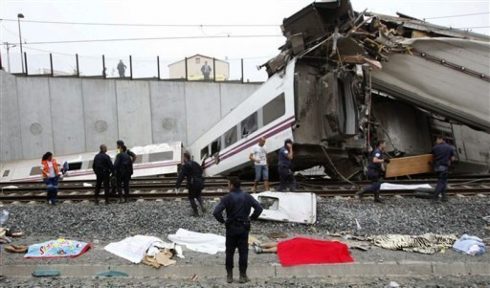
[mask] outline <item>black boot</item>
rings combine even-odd
[[[246,274],[246,272],[240,272],[239,283],[246,283],[250,281]]]
[[[374,194],[374,202],[379,203],[383,203],[383,202],[380,197],[379,192],[378,192]]]
[[[233,281],[233,272],[231,271],[227,271],[227,283],[232,283]]]

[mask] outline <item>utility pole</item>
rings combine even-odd
[[[21,51],[20,57],[21,61],[22,73],[25,73],[24,64],[23,59],[22,58],[24,54],[23,55],[22,42],[21,32],[20,19],[25,17],[24,16],[22,13],[19,13],[17,16],[18,20],[19,36],[20,51]]]
[[[10,54],[9,52],[10,48],[16,47],[16,45],[15,44],[11,44],[7,42],[2,43],[6,46],[7,58],[8,63],[7,66],[8,72],[11,73],[11,65]]]

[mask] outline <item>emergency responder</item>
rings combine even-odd
[[[111,195],[115,195],[116,194],[117,186],[117,179],[115,175],[114,174],[111,180]],[[133,164],[136,160],[137,158],[136,154],[131,151],[128,149],[127,148],[126,152],[130,157],[132,161],[131,162],[131,176],[133,173]],[[125,145],[123,140],[119,140],[116,142],[116,146],[117,154],[119,154],[121,152],[122,148],[122,146],[126,146]]]
[[[99,202],[98,199],[102,183],[104,186],[105,204],[109,204],[109,188],[110,176],[114,171],[114,167],[112,162],[110,158],[106,153],[108,148],[103,143],[100,147],[100,151],[94,158],[92,168],[96,176],[95,197],[95,203],[97,206]]]
[[[291,139],[286,139],[283,147],[279,149],[278,162],[278,171],[280,179],[280,184],[279,191],[285,191],[289,187],[290,191],[292,192],[295,190],[296,184],[293,171],[292,172],[293,149],[293,143]]]
[[[238,177],[231,177],[229,180],[229,187],[230,193],[222,198],[218,205],[215,208],[213,215],[220,223],[224,223],[226,228],[226,259],[225,263],[227,274],[227,283],[233,283],[233,277],[234,255],[236,248],[238,248],[239,258],[239,269],[240,275],[239,282],[244,283],[249,281],[247,276],[248,254],[248,242],[250,227],[250,220],[254,220],[259,217],[263,210],[260,204],[249,194],[240,190],[240,181]],[[227,218],[225,222],[222,212],[226,210]],[[249,217],[252,206],[254,210],[253,214]]]
[[[381,140],[376,143],[376,147],[372,152],[369,161],[367,172],[367,176],[369,180],[373,183],[362,190],[356,193],[358,198],[362,198],[364,193],[369,192],[374,193],[374,201],[380,203],[382,202],[379,195],[380,192],[382,175],[384,170],[384,166],[381,166],[385,163],[389,163],[391,160],[383,158],[383,153],[385,149],[385,141]]]
[[[187,151],[184,154],[184,163],[181,168],[176,184],[176,188],[177,192],[179,191],[182,181],[186,178],[188,192],[188,196],[193,213],[192,215],[196,217],[199,216],[196,200],[201,208],[203,215],[206,211],[205,207],[204,207],[201,195],[204,187],[203,170],[201,166],[196,162],[192,160],[190,155]]]
[[[116,174],[117,189],[121,204],[123,202],[122,187],[124,185],[124,202],[128,202],[129,191],[130,189],[129,184],[133,170],[132,167],[132,162],[131,158],[127,152],[127,148],[123,145],[121,148],[121,152],[117,154],[116,159],[114,163],[114,170]]]
[[[453,147],[445,142],[442,136],[438,136],[436,139],[436,144],[432,147],[433,161],[433,166],[438,178],[438,180],[435,191],[434,199],[436,200],[439,198],[439,194],[441,194],[441,201],[445,202],[448,200],[446,192],[448,177],[448,171],[452,161],[456,160],[455,159]]]

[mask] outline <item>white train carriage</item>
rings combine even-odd
[[[134,172],[132,178],[137,177],[157,175],[173,174],[177,173],[177,166],[181,163],[182,155],[182,142],[174,142],[172,143],[165,143],[134,147],[129,149],[136,154],[137,158],[133,166]],[[41,159],[28,160],[8,162],[1,165],[0,170],[0,182],[4,183],[9,182],[18,182],[41,181]],[[61,166],[66,161],[68,164],[68,170],[64,177],[65,180],[95,180],[95,175],[92,169],[93,159],[97,152],[62,156],[54,155],[54,157]],[[115,149],[107,152],[114,162],[116,154]]]
[[[234,171],[240,171],[245,165],[251,165],[248,157],[253,146],[262,136],[267,139],[266,146],[269,151],[275,151],[284,145],[284,139],[293,138],[292,127],[295,121],[294,112],[294,61],[292,61],[283,72],[273,76],[248,98],[227,115],[223,119],[191,145],[189,149],[195,161],[202,163],[207,177],[219,174],[228,174]]]

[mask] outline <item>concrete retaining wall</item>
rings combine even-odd
[[[16,76],[0,71],[0,162],[38,158],[47,151],[52,151],[57,155],[61,155],[97,151],[100,144],[104,143],[112,147],[117,139],[124,139],[128,147],[173,141],[181,141],[185,144],[190,144],[257,89],[260,84],[214,83],[144,80],[94,79],[80,78],[28,77]]]

